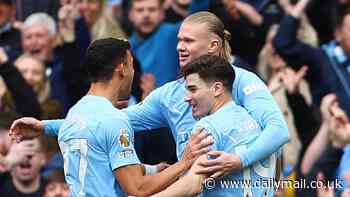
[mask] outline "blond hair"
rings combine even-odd
[[[189,16],[185,19],[183,23],[205,24],[208,29],[208,33],[212,33],[218,36],[221,40],[220,47],[219,56],[223,58],[228,62],[232,62],[231,48],[229,44],[229,40],[231,39],[231,34],[226,30],[225,29],[224,25],[220,19],[215,15],[212,13],[204,11],[200,12],[198,12]]]

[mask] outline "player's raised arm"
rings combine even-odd
[[[122,110],[124,112],[127,114],[129,121],[132,127],[135,132],[153,129],[164,127],[168,126],[166,120],[164,113],[165,110],[163,106],[161,101],[163,96],[164,87],[161,87],[154,90],[140,103],[136,105],[131,106]]]
[[[13,122],[9,131],[9,136],[10,134],[11,138],[17,141],[21,141],[27,139],[31,139],[39,136],[43,134],[44,130],[44,127],[42,122],[41,121],[34,118],[26,117],[15,120],[14,122]]]
[[[13,122],[9,131],[9,135],[15,140],[20,141],[26,139],[31,139],[39,136],[43,134],[55,136],[59,135],[58,134],[59,129],[63,122],[64,121],[59,119],[57,120],[51,120],[41,121],[34,118],[29,117],[25,117],[16,120]]]

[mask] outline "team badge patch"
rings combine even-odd
[[[247,86],[246,85],[243,89],[243,93],[244,91],[245,96],[247,96],[257,91],[263,90],[265,88],[260,84],[251,84]]]
[[[130,137],[126,130],[124,129],[120,129],[120,131],[119,142],[122,147],[126,148],[130,146]]]

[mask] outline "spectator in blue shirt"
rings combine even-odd
[[[132,50],[136,57],[140,61],[142,72],[145,73],[152,74],[155,78],[155,86],[158,87],[170,81],[175,80],[179,70],[179,65],[177,59],[177,55],[176,48],[177,40],[176,36],[179,28],[179,24],[173,24],[163,23],[164,11],[160,1],[158,0],[148,0],[140,1],[134,0],[132,3],[130,13],[130,20],[133,24],[134,28],[134,32],[129,39],[132,47]]]

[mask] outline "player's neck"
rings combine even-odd
[[[119,91],[120,87],[116,84],[114,82],[114,86],[112,81],[108,81],[110,82],[98,82],[92,83],[89,90],[87,94],[89,95],[105,97],[106,98],[115,105],[119,97]]]
[[[210,112],[210,114],[212,114],[219,110],[222,107],[229,102],[232,101],[232,96],[229,94],[224,94],[220,95],[220,97],[216,98],[212,108]]]

